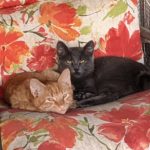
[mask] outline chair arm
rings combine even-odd
[[[148,29],[144,27],[141,26],[140,29],[142,41],[144,41],[150,43],[150,29]]]

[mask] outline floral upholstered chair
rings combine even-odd
[[[65,42],[70,46],[82,46],[88,41],[92,39],[95,43],[94,57],[98,57],[110,55],[128,57],[136,61],[145,62],[149,66],[149,44],[150,38],[149,25],[148,21],[150,17],[148,15],[150,4],[149,0],[141,0],[139,5],[137,0],[48,0],[0,0],[0,83],[1,87],[0,94],[0,122],[1,150],[150,150],[150,90],[131,95],[115,102],[83,109],[76,109],[68,111],[65,115],[61,115],[53,113],[46,113],[32,112],[14,109],[9,108],[3,101],[3,86],[12,74],[28,71],[42,71],[48,68],[53,68],[57,67],[56,46],[57,41],[61,40]],[[139,21],[141,22],[141,37],[140,32]],[[139,9],[141,11],[139,15]]]

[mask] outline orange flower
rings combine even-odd
[[[17,39],[18,39],[22,36],[24,35],[20,32],[15,30],[14,28],[9,30],[10,31],[5,31],[7,30],[3,27],[5,26],[0,26],[0,65],[4,64],[3,65],[3,69],[8,71],[9,70],[13,68],[15,66],[13,65],[20,64],[21,62],[21,56],[22,56],[28,53],[29,49],[25,42],[23,41],[17,41]]]
[[[29,120],[19,120],[15,119],[17,120],[12,120],[6,121],[2,124],[1,125],[1,130],[3,142],[3,146],[4,150],[6,150],[11,142],[16,138],[18,134],[22,132],[23,130],[27,130],[27,127],[30,125],[31,121]]]
[[[48,130],[51,136],[50,143],[48,143],[47,148],[51,147],[52,146],[54,142],[61,146],[62,145],[66,148],[72,148],[74,145],[76,141],[76,137],[77,135],[76,131],[71,127],[75,126],[79,125],[78,124],[77,120],[74,119],[66,116],[56,115],[52,121],[51,122],[44,119],[39,122],[36,126],[37,127],[32,128],[32,131],[35,131],[42,128]],[[42,143],[41,148],[42,149],[43,145],[45,148],[45,143],[44,146]]]
[[[50,31],[56,34],[61,38],[67,41],[76,40],[74,39],[80,35],[79,32],[72,28],[82,25],[80,20],[76,15],[76,9],[73,8],[65,3],[63,3],[56,5],[56,4],[52,2],[48,2],[41,5],[40,10],[41,17],[39,18],[39,22],[48,26]]]

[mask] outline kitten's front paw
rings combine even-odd
[[[82,95],[82,99],[86,99],[92,97],[96,96],[95,95],[94,93],[87,92]]]
[[[78,100],[78,101],[92,97],[96,96],[95,95],[95,94],[90,92],[78,91],[80,92],[75,92],[74,97],[74,99]]]
[[[91,103],[85,102],[81,100],[82,101],[77,101],[76,103],[76,107],[79,108],[84,108],[86,107],[93,106],[89,104]]]

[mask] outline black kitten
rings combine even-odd
[[[101,104],[112,101],[127,95],[150,88],[150,75],[148,69],[142,64],[134,61],[128,58],[117,57],[113,56],[101,57],[94,60],[93,53],[94,49],[94,45],[93,41],[89,41],[83,48],[79,47],[68,47],[62,42],[57,42],[58,65],[58,69],[61,73],[65,68],[70,68],[72,84],[74,85],[75,89],[74,94],[77,101],[78,106],[81,107],[90,106],[94,105]]]
[[[61,72],[66,68],[69,68],[71,73],[71,78],[73,86],[74,84],[75,89],[74,93],[75,97],[76,100],[80,100],[96,95],[96,90],[93,76],[94,68],[94,62],[93,51],[94,43],[92,42],[87,43],[83,48],[79,47],[72,47],[68,48],[63,42],[58,42],[57,46],[58,64],[58,71]]]

